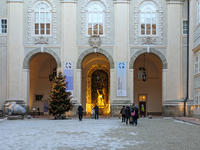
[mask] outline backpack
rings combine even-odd
[[[131,114],[131,116],[135,116],[135,109]]]

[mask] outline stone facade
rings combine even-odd
[[[187,36],[183,34],[183,20],[187,20],[187,1],[183,0],[114,0],[85,0],[81,1],[69,0],[1,0],[0,5],[4,8],[0,10],[0,19],[7,19],[7,33],[0,33],[0,70],[2,70],[0,77],[0,81],[2,85],[0,88],[0,110],[3,110],[3,105],[7,100],[23,101],[31,114],[33,108],[40,108],[42,114],[44,111],[44,103],[47,99],[51,84],[48,80],[48,75],[51,74],[53,69],[59,69],[64,70],[64,62],[73,62],[73,95],[74,107],[70,115],[77,116],[77,107],[80,103],[83,105],[85,114],[89,114],[91,109],[89,107],[91,98],[87,92],[87,72],[93,65],[100,64],[104,65],[110,69],[109,78],[110,85],[108,94],[110,111],[110,116],[118,116],[122,105],[130,105],[133,103],[140,105],[144,102],[146,107],[146,114],[161,114],[164,116],[183,116],[183,100],[186,94],[187,48]],[[199,79],[199,75],[194,75],[194,57],[199,51],[199,24],[196,19],[198,14],[196,2],[190,1],[190,32],[189,69],[189,98],[190,104],[187,105],[187,116],[199,115],[198,104],[194,106],[194,91],[200,88]],[[91,3],[95,3],[103,8],[103,35],[94,35],[100,39],[99,43],[91,42],[89,31],[89,15],[88,8]],[[35,16],[34,12],[38,4],[48,6],[48,12],[50,12],[50,34],[42,35],[37,35],[36,29]],[[155,8],[156,20],[156,35],[142,35],[142,7],[148,4]],[[119,81],[117,62],[126,62],[126,81],[125,88],[126,96],[117,96]],[[146,68],[146,81],[142,82],[140,68]],[[42,95],[44,100],[39,101],[35,100],[35,95]],[[141,100],[140,96],[146,96],[145,102]]]

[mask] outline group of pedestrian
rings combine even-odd
[[[94,108],[92,106],[92,110],[91,117],[93,118],[94,116],[95,119],[99,119],[99,108],[96,104]],[[81,104],[80,104],[78,108],[79,121],[82,121],[83,111],[84,110]]]
[[[132,125],[136,124],[135,125],[136,127],[137,123],[137,119],[139,118],[138,112],[138,108],[137,105],[138,104],[134,105],[134,102],[131,107],[127,106],[126,105],[126,109],[125,106],[122,107],[120,113],[121,115],[122,113],[122,122],[125,122],[125,118],[126,120],[126,124],[127,126],[129,121],[129,125],[132,119]]]

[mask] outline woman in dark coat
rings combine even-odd
[[[133,126],[135,122],[135,127],[137,124],[137,120],[139,117],[138,113],[138,109],[137,104],[133,107],[133,111],[135,111],[135,116],[132,116],[133,119],[132,124]]]
[[[126,123],[128,126],[128,121],[131,115],[129,106],[126,106],[125,113]]]
[[[80,121],[82,121],[83,110],[84,110],[82,106],[81,107],[81,103],[78,108],[79,120]]]

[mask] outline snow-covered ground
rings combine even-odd
[[[174,119],[138,119],[138,126],[127,125],[121,122],[121,119],[117,118],[110,118],[112,119],[103,118],[96,120],[87,118],[82,121],[78,121],[78,119],[57,120],[43,119],[36,119],[14,120],[4,120],[0,122],[0,150],[57,150],[80,149],[149,149],[189,149],[195,149],[200,147],[200,143],[191,140],[200,138],[200,130],[199,126],[193,126],[185,124],[181,124],[172,120]],[[187,139],[188,144],[184,144],[186,139]],[[193,144],[190,145],[189,138]]]

